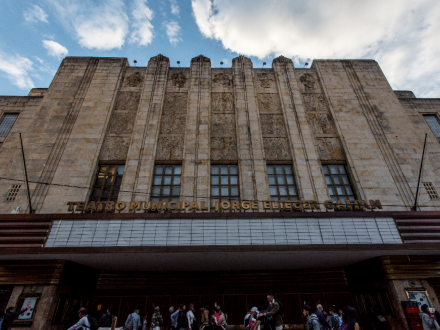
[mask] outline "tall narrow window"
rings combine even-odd
[[[353,188],[348,175],[346,169],[345,165],[323,165],[323,169],[329,193],[332,201],[342,200],[341,201],[345,202],[345,200],[356,200]]]
[[[427,123],[430,127],[432,131],[437,138],[440,138],[440,124],[437,115],[424,115],[424,117]]]
[[[211,198],[213,202],[218,201],[226,201],[239,200],[239,190],[238,169],[238,165],[211,165]]]
[[[97,177],[95,182],[90,200],[95,202],[102,201],[111,201],[116,202],[118,198],[120,188],[125,167],[124,165],[100,165]]]
[[[156,165],[155,170],[152,190],[151,201],[179,201],[180,195],[181,174],[182,166],[180,165]]]
[[[18,116],[18,114],[11,114],[5,113],[7,114],[4,114],[0,121],[0,138],[2,137],[6,137],[8,134]]]
[[[267,170],[268,174],[269,184],[271,199],[275,201],[284,201],[282,200],[294,201],[298,199],[298,195],[293,174],[292,165],[267,165]]]

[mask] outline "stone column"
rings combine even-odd
[[[190,81],[186,122],[183,162],[182,185],[182,190],[181,195],[183,200],[197,200],[200,208],[200,202],[204,201],[207,207],[209,203],[210,148],[209,123],[210,119],[211,87],[211,60],[201,55],[191,60],[190,75]]]
[[[156,153],[156,149],[163,102],[167,80],[168,71],[170,66],[168,58],[162,55],[159,55],[150,59],[147,69],[139,107],[134,126],[131,145],[127,157],[126,166],[122,184],[121,190],[134,191],[134,193],[120,193],[119,200],[127,202],[134,201],[145,201],[150,199],[151,187]]]
[[[294,168],[297,180],[298,189],[301,193],[300,198],[308,200],[316,200],[322,202],[328,199],[327,188],[322,174],[320,162],[313,143],[313,136],[307,121],[305,110],[300,91],[295,75],[294,66],[292,60],[281,56],[274,59],[272,65],[276,75],[276,79],[281,100],[285,121],[288,131],[288,136],[292,150]]]
[[[269,200],[270,197],[268,180],[266,170],[266,165],[258,110],[252,72],[253,67],[251,59],[242,56],[233,59],[232,67],[233,71],[234,95],[236,111],[237,138],[237,142],[240,176],[240,196],[241,200]]]

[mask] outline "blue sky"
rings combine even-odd
[[[354,58],[371,58],[378,61],[393,88],[413,90],[418,97],[440,97],[440,0],[367,0],[363,1],[351,0],[151,0],[43,0],[36,1],[16,0],[0,0],[0,95],[27,95],[31,87],[48,87],[60,63],[65,56],[100,56],[127,57],[132,65],[135,59],[139,66],[146,66],[150,57],[160,54],[169,57],[173,67],[179,59],[182,67],[188,67],[192,57],[202,54],[210,58],[213,66],[219,67],[222,60],[225,67],[230,67],[233,58],[241,54],[251,57],[255,67],[261,67],[264,61],[270,67],[273,58],[280,54],[293,59],[296,67],[303,67],[305,62],[311,63],[313,59]]]

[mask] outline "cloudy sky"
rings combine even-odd
[[[264,61],[270,66],[273,58],[280,55],[292,58],[297,67],[304,67],[305,62],[311,63],[313,59],[329,59],[364,58],[377,60],[393,88],[413,90],[418,97],[440,97],[440,0],[432,0],[212,0],[41,0],[37,1],[17,0],[0,0],[0,95],[26,95],[31,87],[48,87],[55,72],[65,56],[100,56],[127,57],[131,64],[136,59],[139,66],[146,66],[150,57],[161,54],[170,58],[172,66],[177,66],[176,62],[180,60],[182,66],[189,66],[191,58],[201,54],[211,58],[213,67],[220,67],[220,61],[224,62],[224,67],[230,67],[233,58],[241,54],[251,57],[255,67],[262,67]]]

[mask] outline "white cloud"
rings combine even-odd
[[[169,42],[174,45],[178,43],[177,42],[181,40],[178,36],[180,29],[179,23],[175,21],[171,21],[169,22],[165,22],[164,24],[166,31],[166,33],[169,39]]]
[[[180,10],[180,8],[178,4],[177,5],[177,0],[170,0],[171,6],[171,13],[177,16],[179,16]]]
[[[151,24],[151,20],[153,17],[153,12],[147,5],[147,0],[136,0],[134,3],[134,8],[132,12],[133,19],[132,26],[133,30],[130,38],[130,42],[138,43],[140,45],[145,46],[151,43],[153,39],[153,25]]]
[[[3,72],[12,83],[22,89],[30,89],[35,87],[32,80],[30,77],[30,73],[33,69],[32,66],[33,62],[27,58],[16,55],[11,55],[0,53],[0,71]]]
[[[32,5],[31,7],[24,11],[23,16],[24,14],[24,19],[28,22],[35,22],[35,23],[40,21],[43,22],[48,23],[48,19],[47,21],[48,16],[42,8],[37,5]]]
[[[58,19],[70,30],[73,30],[81,46],[90,49],[94,49],[102,51],[118,48],[119,49],[124,45],[129,29],[129,21],[125,9],[125,5],[123,0],[102,0],[97,3],[90,0],[47,0],[56,10]]]
[[[67,55],[69,53],[68,52],[67,48],[56,42],[51,40],[42,40],[44,48],[46,48],[48,52],[48,55],[55,57],[59,59]]]
[[[341,0],[328,1],[324,0],[295,1],[287,0],[274,0],[270,2],[262,0],[191,0],[195,20],[202,34],[206,37],[221,41],[225,48],[241,54],[262,58],[281,55],[292,58],[297,62],[306,61],[312,58],[326,59],[339,58],[372,58],[378,61],[393,87],[396,83],[401,89],[413,89],[418,96],[440,96],[440,44],[437,39],[440,29],[440,3],[436,0],[375,0],[363,1]]]

